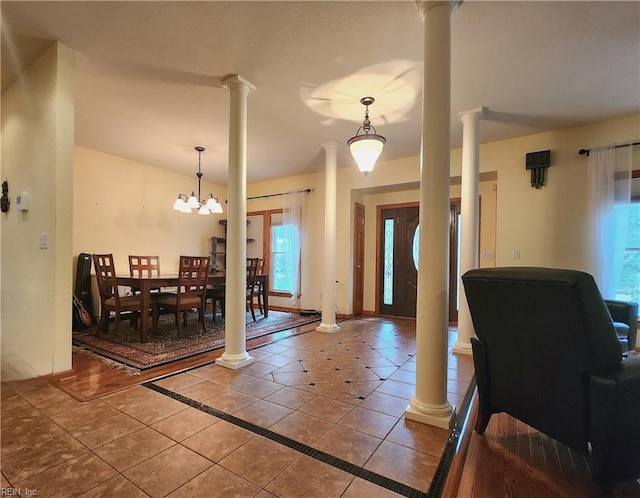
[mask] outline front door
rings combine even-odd
[[[419,206],[415,206],[381,209],[380,245],[381,251],[380,263],[381,287],[379,298],[379,310],[380,314],[410,317],[416,317],[417,285],[417,269],[414,259],[414,243],[417,247],[416,235],[419,219]]]
[[[419,250],[418,240],[419,230],[419,208],[417,203],[398,206],[379,207],[379,247],[378,310],[380,314],[416,318],[417,287],[417,268],[416,261]],[[460,228],[460,199],[455,199],[450,202],[451,225],[450,229],[449,322],[457,322],[458,304],[459,256]]]
[[[358,316],[362,314],[363,310],[364,278],[364,273],[363,269],[364,265],[365,219],[365,206],[359,203],[355,203],[354,216],[354,252],[353,256],[354,260],[353,277],[353,315]]]

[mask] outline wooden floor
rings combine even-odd
[[[459,446],[464,455],[459,455],[452,468],[458,465],[461,470],[449,474],[455,479],[455,483],[447,482],[445,496],[463,498],[471,497],[478,498],[510,497],[517,498],[543,498],[640,497],[640,487],[637,482],[619,485],[607,492],[592,483],[586,459],[582,456],[505,414],[496,414],[492,418],[484,435],[479,435],[469,429],[463,435],[463,442]],[[102,363],[97,359],[74,353],[72,371],[55,375],[50,378],[52,383],[79,400],[84,401],[118,391],[167,374],[210,363],[223,353],[219,350],[145,371],[138,375],[132,375]],[[304,333],[314,329],[317,324],[311,324],[283,333],[279,333],[247,342],[247,350],[292,335]],[[470,419],[475,415],[471,410],[468,423],[472,427],[475,421]],[[473,401],[472,410],[476,408],[477,399]]]
[[[73,352],[72,357],[72,370],[52,375],[48,378],[54,385],[80,401],[87,401],[131,387],[141,383],[173,373],[179,372],[210,363],[222,355],[225,349],[220,349],[142,371],[137,375],[132,375],[128,370],[115,368],[91,355]],[[312,323],[297,328],[264,336],[247,341],[247,349],[255,348],[281,339],[313,330],[317,327],[318,323]]]
[[[480,435],[472,431],[468,432],[468,450],[456,493],[449,496],[483,498],[505,497],[522,498],[555,498],[640,497],[640,485],[636,482],[618,484],[611,490],[605,490],[592,482],[587,460],[584,456],[555,441],[525,424],[503,413],[493,415],[484,435]]]

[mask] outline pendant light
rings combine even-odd
[[[374,97],[364,97],[359,101],[366,107],[365,118],[362,125],[357,131],[355,136],[349,139],[347,143],[360,171],[366,175],[373,170],[376,161],[380,155],[386,142],[386,138],[378,134],[375,128],[371,123],[369,119],[369,106],[375,102]],[[372,128],[374,133],[369,133]],[[363,134],[359,134],[362,130]]]

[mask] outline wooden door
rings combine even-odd
[[[453,323],[457,323],[458,319],[459,299],[460,261],[460,245],[461,213],[461,203],[460,199],[455,199],[450,201],[450,246],[449,291],[449,322]]]
[[[364,251],[365,229],[365,206],[355,202],[354,215],[354,248],[353,259],[354,263],[353,270],[353,315],[358,316],[362,314],[363,310],[364,278]]]
[[[381,210],[381,221],[379,246],[381,249],[379,273],[381,277],[378,309],[381,314],[409,317],[416,317],[417,285],[417,268],[414,256],[414,250],[419,219],[419,209],[417,205],[408,207],[401,207]]]
[[[418,252],[419,209],[417,204],[413,205],[389,206],[379,207],[378,224],[379,239],[378,244],[378,271],[377,278],[378,310],[379,314],[409,317],[416,317],[417,283],[417,267],[416,263]],[[450,204],[451,223],[450,232],[449,311],[449,322],[457,322],[458,304],[460,209],[460,199],[453,199]]]

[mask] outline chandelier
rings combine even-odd
[[[368,107],[376,101],[373,97],[364,97],[359,101],[366,107],[365,118],[362,125],[357,131],[355,136],[349,139],[347,143],[360,171],[366,175],[373,170],[376,161],[380,155],[386,142],[386,138],[378,134],[369,119],[369,112]],[[373,133],[369,132],[373,128]],[[363,134],[359,134],[362,130]]]
[[[188,197],[184,194],[179,194],[173,206],[175,210],[186,213],[190,213],[195,210],[202,215],[208,215],[211,213],[222,213],[223,211],[222,207],[217,198],[216,198],[210,193],[206,200],[202,200],[201,195],[201,179],[203,175],[201,171],[201,155],[205,148],[200,146],[196,146],[195,149],[198,153],[198,171],[196,175],[198,179],[198,196],[196,197],[195,192],[192,191],[191,196]]]

